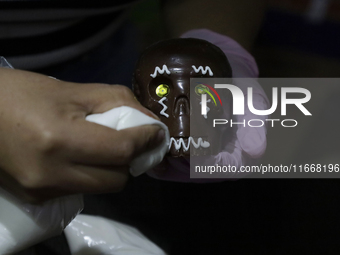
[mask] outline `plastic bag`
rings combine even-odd
[[[162,122],[152,118],[137,110],[133,108],[125,106],[114,108],[106,112],[99,114],[94,114],[86,116],[86,120],[92,122],[99,124],[118,130],[139,126],[146,125],[158,125],[165,130],[165,138],[163,142],[157,147],[152,150],[145,152],[134,159],[131,163],[130,173],[134,176],[137,176],[151,169],[161,162],[169,148],[170,139],[170,135],[167,126]]]
[[[81,195],[69,196],[48,201],[41,205],[33,205],[25,203],[8,192],[0,188],[0,255],[9,254],[20,251],[28,247],[54,236],[61,234],[63,230],[68,224],[83,208],[83,200]]]
[[[78,215],[69,225],[65,230],[65,235],[69,244],[72,255],[95,255],[99,254],[126,255],[165,255],[164,251],[150,241],[140,232],[136,229],[132,227],[115,221],[100,217],[85,215]]]
[[[13,69],[12,65],[7,61],[4,57],[0,56],[0,67],[12,68]]]

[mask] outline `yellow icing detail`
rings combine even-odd
[[[206,94],[206,91],[209,91],[209,88],[206,86],[202,84],[200,84],[196,86],[195,89],[195,93],[198,95]]]
[[[156,92],[157,96],[162,97],[164,97],[168,95],[170,91],[170,90],[169,86],[165,84],[161,84],[156,88]]]

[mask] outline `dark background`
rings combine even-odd
[[[340,254],[339,214],[340,184],[339,179],[247,179],[211,184],[185,184],[154,180],[145,175],[131,180],[126,190],[119,194],[91,197],[87,197],[89,204],[97,203],[101,206],[87,206],[84,213],[103,215],[135,226],[170,254]],[[311,12],[310,1],[271,1],[263,26],[253,50],[254,55],[258,62],[261,77],[340,77],[340,30],[338,1],[331,1],[326,12],[315,20],[308,18]],[[338,123],[339,111],[338,96],[331,91],[323,98],[313,95],[313,102],[324,108],[310,120],[310,128],[297,136],[277,133],[273,129],[268,134],[268,152],[263,162],[276,165],[292,163],[326,163],[335,162],[340,163],[338,126],[332,125]],[[147,35],[144,40],[146,45],[163,35],[158,22],[153,22],[161,17],[156,15],[157,1],[144,2],[144,12],[133,11],[132,18],[139,23],[139,29]],[[286,150],[277,150],[278,144],[287,143]],[[153,24],[153,28],[149,29],[149,24]],[[320,153],[315,154],[316,147]],[[326,88],[319,87],[323,92]]]
[[[170,254],[182,255],[257,254],[339,254],[340,181],[336,179],[246,179],[210,184],[202,184],[176,183],[156,180],[145,175],[131,179],[126,189],[118,194],[85,196],[85,209],[83,213],[104,216],[136,227],[149,238]],[[261,77],[339,77],[340,69],[340,15],[339,1],[329,1],[325,14],[311,20],[312,12],[311,1],[304,0],[288,1],[271,0],[263,26],[252,52],[257,60]],[[324,96],[312,95],[313,102],[321,107],[319,112],[309,119],[309,128],[303,133],[286,135],[271,129],[268,133],[268,149],[263,162],[275,165],[307,163],[340,163],[338,125],[339,95],[320,86],[320,90]],[[137,5],[131,13],[132,25],[142,39],[138,44],[139,50],[164,36],[160,20],[158,1],[150,0]],[[134,65],[129,65],[130,70],[123,70],[124,73],[132,73]],[[117,33],[124,39],[126,35],[122,30]],[[111,69],[122,68],[120,62]],[[124,63],[133,62],[121,56]],[[118,82],[129,85],[129,79]],[[119,39],[113,42],[119,45]],[[278,149],[284,144],[285,149]]]

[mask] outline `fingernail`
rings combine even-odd
[[[156,141],[156,143],[160,144],[165,138],[165,133],[164,129],[160,129],[157,134]]]

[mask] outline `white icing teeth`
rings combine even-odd
[[[210,143],[206,141],[202,141],[201,143],[201,147],[206,148],[210,147]]]
[[[206,105],[207,110],[207,114],[205,114],[203,115],[205,119],[207,119],[207,115],[210,110],[211,109],[207,106]],[[209,99],[206,101],[207,103],[211,102],[211,99]],[[202,105],[202,102],[200,102],[200,105]]]
[[[179,138],[177,139],[173,137],[171,137],[169,148],[169,151],[173,143],[173,146],[174,144],[176,150],[178,150],[183,147],[184,152],[185,151],[188,151],[190,147],[190,144],[192,144],[196,149],[200,147],[205,148],[206,148],[210,147],[210,143],[207,141],[203,141],[203,140],[200,136],[197,140],[197,144],[195,141],[193,137],[189,137],[186,145],[185,142],[183,138]]]

